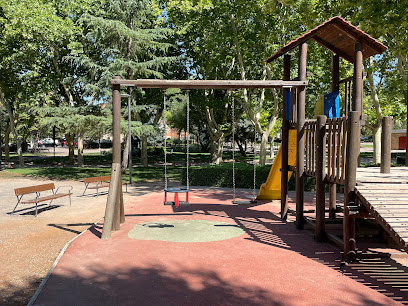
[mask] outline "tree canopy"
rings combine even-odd
[[[393,115],[397,126],[405,126],[406,116],[405,98],[408,79],[408,22],[403,2],[394,0],[388,2],[364,0],[357,3],[349,0],[331,1],[313,0],[289,1],[267,0],[248,1],[212,0],[199,1],[187,0],[0,0],[0,101],[3,114],[7,114],[1,132],[4,137],[10,133],[20,149],[20,165],[23,165],[21,143],[50,131],[39,114],[45,114],[49,108],[70,109],[63,116],[47,113],[47,121],[53,116],[54,124],[64,123],[63,132],[88,137],[109,133],[111,117],[100,109],[111,102],[111,79],[115,74],[127,79],[148,78],[181,79],[282,79],[282,59],[266,64],[264,60],[286,43],[332,16],[339,15],[387,45],[390,49],[380,56],[365,60],[364,69],[367,73],[364,89],[364,111],[368,116],[367,127],[377,134],[382,115]],[[279,131],[282,95],[280,90],[242,90],[231,92],[212,90],[190,92],[191,130],[203,146],[209,141],[214,163],[222,160],[223,144],[231,132],[233,99],[237,125],[244,128],[241,134],[250,136],[253,128],[260,137],[260,163],[265,164],[267,141]],[[155,89],[135,90],[128,89],[132,113],[132,132],[128,137],[140,138],[142,145],[142,162],[147,165],[147,148],[150,139],[158,135],[163,114],[163,93]],[[331,65],[331,52],[311,41],[308,54],[307,114],[311,115],[318,97],[330,91]],[[167,113],[169,123],[175,128],[181,130],[185,121],[185,102],[182,94],[167,91],[167,95],[173,102]],[[352,75],[352,66],[341,62],[340,78]],[[297,77],[296,67],[292,67],[291,78]],[[91,125],[94,129],[80,130],[82,125]],[[78,116],[89,116],[89,122],[80,120]],[[123,118],[127,119],[127,110],[123,110]],[[290,53],[296,58],[297,54],[295,50]],[[127,136],[127,129],[123,129],[123,134]]]

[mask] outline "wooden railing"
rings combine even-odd
[[[309,120],[311,121],[306,121],[304,126],[305,136],[305,175],[314,177],[315,176],[316,168],[316,129],[317,121],[315,120]]]
[[[337,184],[344,184],[345,180],[345,176],[347,136],[347,117],[339,117],[341,118],[326,119],[325,136],[321,141],[323,141],[323,160],[317,160],[316,154],[317,142],[317,121],[315,120],[306,121],[304,126],[305,136],[305,175],[315,177],[316,175],[316,163],[322,163],[322,165],[326,170],[324,171],[327,182]]]
[[[326,177],[327,181],[332,183],[339,184],[344,184],[346,176],[345,171],[346,164],[346,160],[347,132],[347,117],[341,117],[339,118],[327,119],[326,123],[327,139],[327,166]]]

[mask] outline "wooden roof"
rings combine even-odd
[[[310,39],[313,39],[324,47],[332,51],[349,62],[354,62],[354,46],[356,42],[361,42],[363,49],[363,57],[366,58],[384,52],[387,48],[386,46],[351,24],[339,16],[336,16],[329,19],[323,23],[288,43],[265,61],[270,62]]]

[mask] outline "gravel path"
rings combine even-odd
[[[0,305],[22,305],[27,303],[66,243],[103,217],[106,203],[107,191],[98,197],[92,195],[81,196],[84,189],[84,183],[76,181],[54,181],[56,187],[69,185],[73,187],[72,205],[70,207],[68,196],[53,201],[56,206],[41,211],[36,218],[29,212],[33,212],[30,205],[21,205],[17,208],[18,214],[10,215],[16,203],[16,198],[14,194],[14,188],[43,184],[53,182],[49,180],[32,179],[17,177],[8,178],[2,176],[0,171],[0,289]],[[137,185],[128,187],[129,192],[124,194],[125,205],[129,198],[162,189],[162,185],[154,184]]]

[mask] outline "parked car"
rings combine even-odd
[[[373,136],[371,135],[367,136],[362,136],[360,139],[361,142],[372,142],[373,140]]]
[[[111,148],[112,146],[112,141],[107,139],[105,139],[101,141],[101,148]]]
[[[17,144],[15,143],[9,143],[9,152],[17,152]]]
[[[63,147],[68,146],[68,142],[65,140],[64,140],[61,145]],[[75,140],[74,142],[74,148],[77,148],[78,146],[77,142]]]
[[[39,140],[39,146],[45,146],[52,147],[54,144],[54,140],[51,138],[46,138]],[[59,143],[58,139],[55,139],[55,145],[58,146],[59,144]]]

